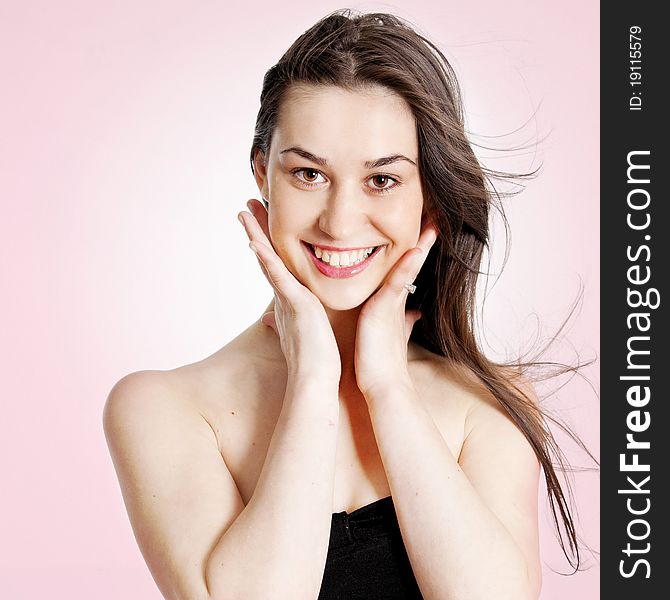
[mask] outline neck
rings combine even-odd
[[[340,388],[345,390],[352,389],[357,389],[354,364],[354,360],[356,333],[358,320],[361,308],[359,307],[345,311],[340,311],[334,310],[324,307],[328,319],[332,328],[340,354],[341,368],[341,383]],[[274,308],[274,298],[266,308],[264,312],[272,311]]]
[[[340,311],[325,308],[326,313],[332,328],[340,354],[341,368],[341,384],[347,388],[350,386],[356,387],[356,381],[354,364],[356,336],[358,320],[361,310],[361,306],[350,310]]]

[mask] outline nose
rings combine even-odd
[[[362,198],[354,191],[341,188],[332,190],[328,196],[319,218],[319,228],[333,240],[347,243],[357,241],[353,238],[367,221],[367,215],[364,208],[365,204]]]

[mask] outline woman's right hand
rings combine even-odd
[[[331,326],[322,303],[312,292],[295,278],[277,254],[270,240],[267,209],[257,200],[246,202],[250,212],[242,211],[238,216],[250,240],[250,248],[255,252],[262,270],[274,292],[274,310],[263,315],[262,322],[272,328],[279,337],[281,348],[286,360],[289,377],[300,379],[315,378],[319,381],[339,382],[341,371],[340,355]]]

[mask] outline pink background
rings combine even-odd
[[[169,369],[208,356],[257,318],[270,296],[235,217],[247,198],[258,196],[247,160],[263,75],[295,38],[318,19],[342,4],[317,1],[230,3],[211,1],[4,1],[0,3],[0,254],[3,393],[0,456],[3,491],[0,498],[0,596],[4,599],[160,599],[135,543],[103,436],[101,414],[109,388],[126,373],[144,369]],[[549,135],[535,150],[499,160],[486,150],[480,154],[490,167],[515,170],[544,164],[542,175],[506,207],[512,230],[511,254],[503,275],[487,298],[485,313],[492,356],[526,347],[537,333],[542,339],[554,333],[583,284],[583,306],[552,355],[569,361],[598,355],[598,239],[599,33],[597,2],[538,3],[532,0],[414,1],[354,4],[354,9],[392,11],[414,22],[447,52],[462,80],[470,131],[496,137],[529,123],[513,136],[476,140],[502,147]],[[566,571],[541,496],[545,599],[590,599],[598,597],[598,564],[573,578],[551,572]],[[598,400],[585,382],[575,378],[552,403],[598,453]],[[576,475],[577,503],[584,540],[598,549],[598,475]],[[493,266],[499,266],[504,235],[498,226]],[[596,365],[584,372],[597,385]]]

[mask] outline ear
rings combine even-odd
[[[260,192],[263,199],[266,201],[269,195],[266,158],[263,152],[259,149],[257,149],[254,156],[254,176]]]

